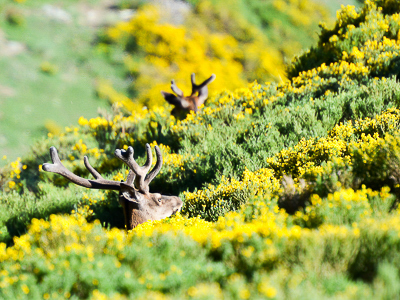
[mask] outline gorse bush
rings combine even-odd
[[[285,78],[284,59],[290,58],[301,49],[300,42],[308,41],[308,45],[315,39],[308,33],[317,27],[313,18],[327,20],[328,16],[324,9],[307,1],[301,4],[296,1],[231,1],[228,7],[224,1],[202,1],[189,1],[192,5],[180,3],[172,12],[168,5],[141,5],[131,21],[121,22],[110,28],[101,36],[100,42],[111,55],[123,49],[125,55],[120,61],[133,81],[129,91],[135,101],[130,101],[124,95],[120,94],[107,82],[100,82],[98,86],[99,95],[113,102],[122,103],[124,107],[130,111],[140,109],[141,104],[150,107],[163,104],[164,100],[160,95],[161,90],[170,91],[169,82],[174,78],[185,92],[190,86],[189,75],[194,72],[202,80],[209,77],[213,72],[218,78],[210,87],[212,91],[230,90],[244,86],[247,80],[281,80]],[[289,45],[284,36],[290,36],[292,41]],[[296,24],[296,32],[289,25]],[[272,36],[272,41],[267,40]]]
[[[301,282],[314,283],[311,276],[287,287],[287,280],[295,282],[302,271],[312,275],[324,274],[321,279],[330,287],[326,291],[320,290],[314,285],[310,286],[323,297],[352,289],[345,297],[351,297],[352,293],[374,297],[379,290],[375,290],[368,284],[351,280],[348,276],[358,277],[360,271],[376,273],[374,284],[388,284],[381,275],[377,263],[382,260],[395,263],[398,258],[399,229],[398,216],[386,217],[385,221],[371,218],[365,211],[370,212],[366,196],[384,202],[388,192],[374,193],[365,190],[355,194],[351,191],[343,190],[340,194],[328,195],[327,200],[313,198],[315,209],[304,215],[296,215],[292,221],[321,217],[338,217],[339,201],[344,201],[341,211],[342,225],[337,225],[327,223],[319,226],[319,230],[311,230],[297,225],[285,227],[291,218],[286,214],[255,203],[259,208],[260,215],[251,221],[245,222],[241,214],[231,213],[215,223],[209,223],[198,218],[188,219],[178,216],[168,221],[142,224],[128,235],[117,229],[109,231],[102,228],[99,223],[89,224],[81,217],[52,216],[48,222],[34,219],[27,234],[15,240],[15,246],[2,250],[2,292],[5,297],[16,295],[29,295],[70,297],[89,298],[97,294],[111,297],[131,295],[145,297],[151,293],[165,293],[189,299],[200,292],[201,282],[217,282],[216,286],[205,284],[207,291],[213,287],[227,297],[238,297],[245,292],[260,297],[283,297],[291,295]],[[333,202],[331,209],[323,210],[322,206],[325,201]],[[345,287],[334,285],[338,275]],[[377,239],[386,250],[374,247]],[[240,286],[233,287],[239,280]],[[65,280],[58,280],[61,274]],[[351,215],[358,211],[356,218]],[[113,274],[111,281],[108,274]]]
[[[326,80],[327,73],[342,80],[354,80],[354,76],[359,80],[365,75],[370,75],[365,78],[397,75],[399,70],[398,59],[399,47],[398,34],[400,27],[397,1],[366,1],[361,11],[356,11],[354,7],[350,6],[345,7],[337,13],[337,20],[333,29],[329,29],[322,23],[319,42],[317,47],[313,47],[303,55],[295,59],[288,69],[288,76],[296,83],[295,77],[305,78],[315,77]]]
[[[252,299],[280,299],[309,298],[312,294],[317,299],[394,299],[400,291],[399,267],[400,255],[399,191],[400,139],[400,93],[397,64],[399,37],[389,32],[398,31],[399,6],[393,1],[367,1],[361,10],[342,7],[330,37],[326,41],[328,29],[322,29],[318,45],[295,60],[289,68],[290,82],[253,84],[232,91],[226,90],[212,97],[198,114],[191,113],[183,120],[176,120],[165,107],[157,106],[127,114],[117,100],[113,111],[92,119],[81,118],[77,125],[37,142],[30,155],[10,163],[1,170],[0,249],[0,298],[120,298],[203,299],[207,298]],[[85,154],[104,177],[113,180],[125,180],[128,171],[113,155],[115,148],[134,147],[136,160],[142,165],[145,159],[144,144],[160,145],[165,165],[150,187],[151,192],[180,195],[185,204],[181,213],[164,220],[143,223],[127,234],[123,229],[123,215],[114,191],[87,190],[72,185],[59,176],[41,171],[41,164],[49,160],[48,148],[55,145],[65,166],[80,176],[89,177],[82,160]]]
[[[138,14],[131,21],[119,24],[115,27],[108,30],[108,36],[112,42],[120,45],[128,51],[140,56],[137,63],[130,55],[126,60],[130,60],[129,71],[134,77],[135,90],[138,95],[138,101],[149,106],[162,103],[161,90],[169,90],[169,81],[174,78],[179,82],[184,82],[184,88],[188,87],[189,81],[189,75],[194,71],[200,78],[209,77],[210,70],[222,79],[219,83],[220,87],[225,86],[232,88],[244,85],[244,80],[236,76],[244,70],[238,60],[244,54],[237,51],[238,42],[229,36],[222,36],[213,34],[203,35],[193,30],[188,30],[182,26],[178,27],[167,24],[157,24],[161,14],[156,7],[142,7]],[[177,69],[181,70],[179,74],[171,70]],[[208,52],[213,53],[208,56]],[[167,77],[172,75],[172,79]]]

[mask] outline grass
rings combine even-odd
[[[0,64],[2,71],[0,75],[0,81],[1,85],[11,91],[10,96],[3,96],[0,105],[2,113],[0,120],[0,131],[2,135],[2,155],[6,155],[12,160],[28,152],[30,144],[39,137],[45,135],[49,132],[58,132],[65,127],[75,123],[80,116],[93,117],[97,115],[98,108],[108,109],[109,105],[106,100],[99,99],[95,93],[96,81],[100,78],[108,78],[116,82],[116,86],[123,86],[124,82],[120,68],[112,63],[99,49],[93,46],[99,28],[81,25],[78,20],[84,17],[83,11],[77,11],[77,3],[69,1],[29,1],[20,5],[13,3],[4,4],[0,17],[0,26],[7,40],[19,42],[23,45],[25,50],[18,54],[0,57]],[[71,22],[66,23],[52,19],[44,13],[43,5],[50,5],[61,8],[71,16]],[[21,19],[21,24],[13,24],[6,21],[9,14],[19,15]],[[95,8],[102,1],[85,1],[80,4]]]

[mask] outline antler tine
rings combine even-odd
[[[211,76],[202,83],[199,85],[198,86],[199,90],[200,89],[206,86],[211,83],[211,82],[215,80],[216,76],[217,75],[213,74]]]
[[[95,179],[103,179],[103,178],[90,164],[87,156],[84,156],[84,162],[85,166],[89,171]]]
[[[132,147],[128,147],[127,151],[119,149],[115,150],[115,156],[121,160],[132,170],[135,175],[134,179],[136,187],[143,193],[149,193],[149,183],[152,181],[147,179],[152,176],[151,180],[154,178],[153,171],[157,166],[157,164],[150,174],[146,178],[146,175],[151,167],[152,161],[151,147],[146,143],[146,148],[147,156],[146,163],[141,167],[137,164],[133,157],[134,151]],[[133,182],[133,179],[129,178],[129,179]]]
[[[160,171],[163,163],[163,160],[161,152],[158,146],[155,146],[155,150],[157,159],[156,163],[154,167],[151,171],[146,177],[145,182],[148,186],[150,183]]]
[[[197,91],[200,95],[201,92],[203,95],[207,94],[205,97],[206,99],[208,95],[208,88],[206,92],[202,90],[205,88],[207,88],[207,85],[213,81],[215,80],[216,76],[215,74],[212,74],[210,77],[200,84],[199,85],[195,84],[195,73],[193,73],[191,74],[192,90],[192,97]]]
[[[73,183],[87,188],[98,189],[120,190],[120,182],[115,181],[105,180],[90,164],[86,155],[84,158],[84,162],[86,167],[96,180],[91,180],[80,177],[68,170],[62,163],[58,155],[57,149],[53,145],[50,149],[50,154],[53,164],[45,163],[43,164],[42,169],[45,171],[59,174],[66,178]]]
[[[136,174],[131,170],[130,169],[127,177],[126,184],[132,186],[136,176]]]
[[[192,90],[194,87],[198,87],[197,86],[195,83],[195,73],[192,73],[191,76]]]
[[[179,89],[175,83],[175,81],[173,80],[171,80],[171,90],[178,96],[182,98],[184,97],[184,96],[183,92]]]

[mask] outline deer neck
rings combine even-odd
[[[138,207],[137,203],[132,202],[124,199],[124,200],[120,202],[123,208],[125,220],[126,230],[130,230],[134,228],[138,225],[143,223],[147,221],[148,219],[144,217],[143,213],[138,209]]]

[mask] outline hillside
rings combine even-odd
[[[40,1],[0,1],[0,67],[2,71],[0,75],[0,138],[1,156],[7,155],[11,161],[28,152],[34,140],[45,135],[62,131],[64,127],[73,123],[81,116],[95,117],[99,107],[105,109],[109,107],[107,101],[99,99],[95,93],[96,79],[106,76],[113,79],[116,83],[123,84],[121,69],[111,63],[92,43],[98,33],[98,24],[88,19],[89,13],[94,11],[96,1],[77,1]],[[0,166],[5,164],[3,159]]]
[[[97,115],[99,107],[110,111],[110,104],[121,100],[128,104],[128,110],[136,110],[146,106],[164,104],[159,90],[169,90],[168,84],[173,77],[186,90],[191,72],[196,72],[200,78],[216,73],[219,79],[210,87],[212,92],[244,86],[248,81],[285,78],[284,61],[289,60],[303,48],[308,48],[317,39],[318,21],[327,21],[331,15],[324,7],[311,1],[281,1],[278,7],[274,1],[251,0],[247,4],[241,0],[231,1],[231,6],[225,7],[224,1],[137,1],[115,0],[54,1],[46,0],[29,1],[19,0],[0,0],[0,113],[0,138],[1,156],[7,155],[8,160],[0,160],[0,167],[27,153],[33,142],[47,133],[59,133],[67,126],[75,124],[79,117],[91,118]],[[132,47],[139,32],[146,40],[141,41],[148,45],[158,40],[158,46],[152,49],[141,46]],[[158,52],[166,46],[172,53]],[[132,32],[123,32],[124,28],[133,28]],[[299,16],[305,20],[301,22],[295,16]],[[178,48],[182,52],[174,52]]]
[[[287,67],[288,81],[259,83],[255,81],[232,91],[228,89],[213,95],[198,114],[190,114],[182,121],[171,116],[170,108],[158,105],[128,113],[126,102],[116,100],[111,111],[94,118],[81,117],[78,123],[35,143],[28,155],[7,165],[2,169],[0,203],[0,266],[0,297],[98,299],[224,299],[394,299],[400,293],[400,227],[398,201],[400,194],[400,135],[400,86],[398,80],[400,69],[400,7],[396,0],[367,0],[362,8],[342,7],[333,26],[322,26],[318,42],[299,56]],[[49,147],[55,145],[65,166],[80,176],[90,177],[83,163],[83,156],[87,154],[92,165],[107,179],[117,180],[126,179],[126,169],[113,154],[115,149],[133,146],[139,164],[145,163],[145,143],[160,146],[164,159],[163,169],[150,186],[151,192],[179,195],[184,202],[181,213],[161,221],[147,222],[126,233],[116,192],[86,189],[70,184],[60,176],[42,171],[42,164],[49,161]]]

